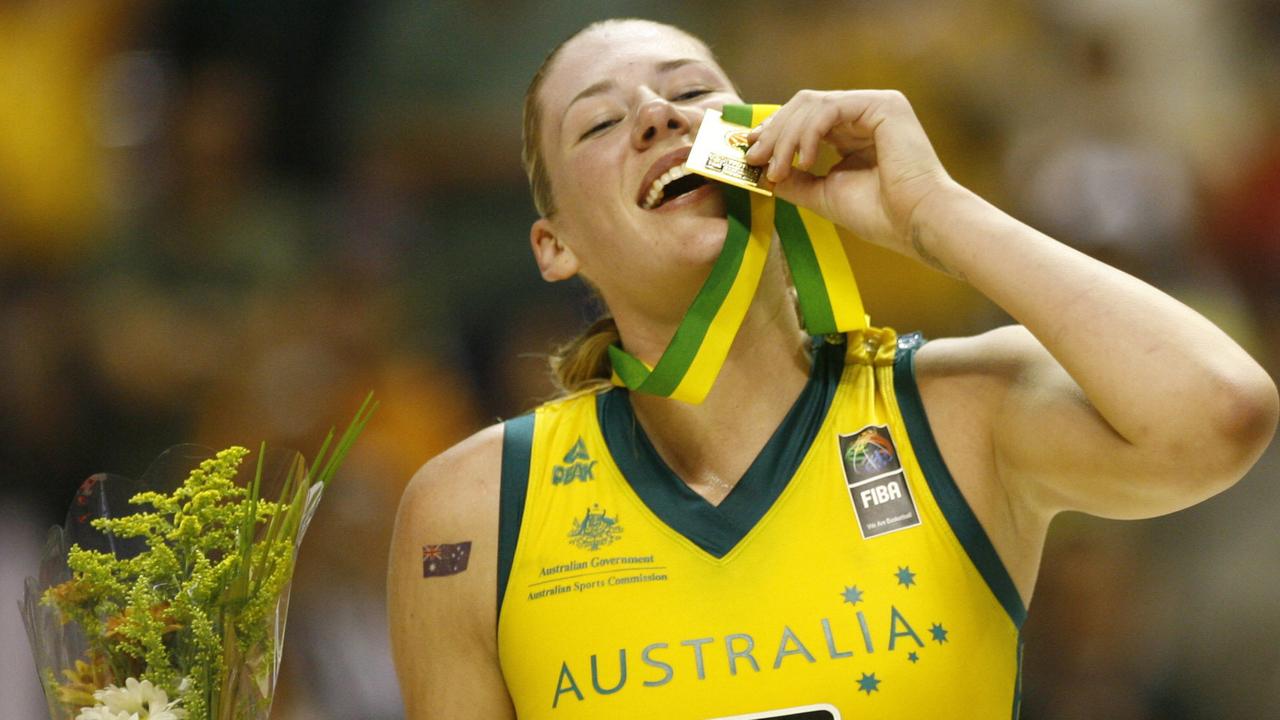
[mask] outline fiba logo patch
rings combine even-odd
[[[881,425],[870,425],[854,433],[838,435],[840,452],[847,485],[863,537],[868,539],[880,535],[920,524],[920,517],[912,497],[889,427]]]
[[[855,435],[844,451],[845,461],[860,475],[869,476],[900,468],[897,460],[896,451],[891,440],[887,436],[887,431],[880,427],[868,427]]]

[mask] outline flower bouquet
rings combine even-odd
[[[28,578],[21,608],[52,720],[262,720],[269,715],[281,655],[291,579],[300,543],[323,492],[376,407],[370,395],[335,444],[332,430],[310,467],[300,454],[258,448],[251,481],[235,482],[250,451],[236,446],[213,454],[193,446],[177,446],[161,455],[139,482],[104,474],[91,476],[77,491],[64,526],[51,528],[38,578]]]

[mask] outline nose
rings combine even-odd
[[[684,135],[689,133],[691,129],[690,119],[677,107],[663,98],[659,97],[648,100],[640,106],[632,132],[633,143],[637,149],[643,150],[673,135]]]

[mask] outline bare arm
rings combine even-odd
[[[499,483],[501,460],[502,426],[494,426],[483,431],[426,464],[412,480],[401,501],[390,551],[388,585],[391,644],[408,720],[431,720],[461,718],[516,718],[498,663],[496,635],[496,567]],[[470,542],[469,553],[465,553],[461,545]]]
[[[1014,219],[957,185],[949,184],[922,201],[912,226],[914,242],[943,266],[953,269],[1022,323],[1027,330],[1008,332],[985,344],[995,357],[1009,358],[1018,370],[1008,376],[1009,386],[992,420],[996,472],[1026,497],[1029,505],[1045,512],[1076,509],[1107,517],[1130,518],[1158,515],[1186,507],[1230,486],[1251,467],[1275,433],[1278,409],[1275,385],[1258,364],[1221,330],[1189,308],[1147,284],[1057,242]]]
[[[1111,517],[1141,517],[1170,512],[1203,499],[1235,482],[1254,463],[1273,435],[1280,410],[1274,383],[1240,347],[1203,317],[1153,287],[1055,241],[1016,220],[949,179],[906,99],[892,91],[803,92],[783,107],[757,137],[748,159],[756,164],[768,160],[778,195],[820,212],[868,241],[887,246],[968,281],[1026,326],[940,346],[933,354],[941,365],[969,365],[971,372],[958,374],[945,401],[964,408],[986,424],[951,453],[986,455],[972,466],[1003,493],[1011,524],[1029,512],[1040,525],[1057,510],[1076,509]],[[807,174],[820,142],[832,144],[844,159],[822,178]],[[798,154],[800,171],[778,159]]]

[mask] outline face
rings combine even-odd
[[[572,254],[573,266],[598,288],[615,315],[627,305],[646,306],[643,311],[665,313],[668,305],[681,314],[721,250],[726,230],[725,209],[719,186],[692,179],[666,186],[665,200],[652,207],[654,181],[673,168],[679,173],[705,110],[741,101],[725,75],[702,44],[671,28],[640,21],[607,25],[578,36],[560,51],[541,88],[542,126],[541,144],[556,204],[554,216],[540,221],[543,229]],[[539,227],[535,225],[535,252]]]

